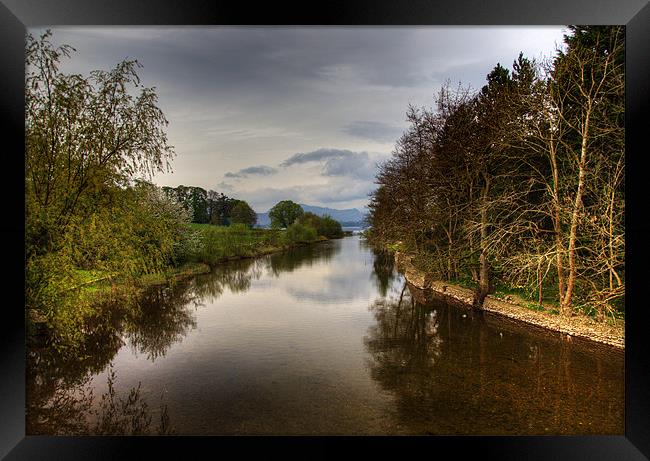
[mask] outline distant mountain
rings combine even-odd
[[[268,212],[264,213],[256,213],[257,215],[257,220],[256,225],[259,227],[270,227],[271,224],[270,219],[268,215]]]
[[[341,210],[325,207],[313,206],[304,204],[300,204],[304,211],[313,213],[319,216],[328,215],[342,224],[342,225],[351,227],[356,226],[365,226],[364,220],[365,216],[362,212],[355,208]],[[264,213],[257,213],[257,225],[261,227],[269,227],[271,224],[268,212]]]
[[[340,222],[362,222],[366,216],[362,212],[355,208],[341,210],[324,207],[312,206],[304,204],[300,204],[304,211],[313,213],[318,216],[329,215],[334,219]]]

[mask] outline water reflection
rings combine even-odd
[[[96,399],[89,374],[76,383],[65,386],[57,386],[44,404],[37,408],[32,404],[27,407],[26,432],[31,435],[146,435],[150,434],[169,435],[175,433],[170,423],[167,407],[161,396],[160,408],[158,412],[158,424],[152,425],[153,414],[146,399],[142,397],[140,383],[129,391],[125,397],[118,396],[115,389],[116,374],[111,367],[108,373],[107,384],[108,390]]]
[[[119,433],[121,426],[117,415],[110,412],[111,404],[120,406],[122,413],[130,415],[130,420],[135,424],[128,433],[139,433],[149,424],[144,424],[149,417],[146,413],[147,404],[141,397],[138,388],[133,388],[124,403],[114,396],[109,372],[108,392],[101,396],[102,410],[98,414],[90,378],[107,369],[118,351],[128,344],[133,352],[142,354],[152,362],[166,353],[173,344],[179,341],[196,325],[193,310],[198,298],[188,283],[153,287],[140,298],[131,303],[124,300],[109,302],[100,309],[101,314],[90,321],[86,327],[87,333],[77,348],[73,350],[60,349],[43,338],[28,344],[26,387],[26,429],[28,434],[65,434],[104,433],[110,427],[114,427],[114,433]],[[104,422],[102,427],[89,426],[93,416]]]
[[[372,276],[375,278],[378,294],[382,297],[386,297],[389,288],[397,276],[394,257],[392,253],[370,248],[374,256]],[[362,241],[361,245],[366,245]]]
[[[262,260],[253,259],[245,259],[230,262],[217,267],[210,273],[197,276],[194,280],[192,284],[186,285],[186,289],[193,291],[197,298],[201,300],[201,305],[214,302],[227,290],[229,290],[234,293],[241,293],[246,292],[250,288],[252,280],[259,279],[264,269]]]
[[[296,248],[290,251],[272,254],[267,258],[263,259],[265,266],[270,273],[276,277],[283,273],[292,272],[301,267],[311,267],[316,264],[322,265],[331,261],[341,250],[341,245],[331,241],[313,245],[309,245]]]
[[[609,351],[603,352],[583,350],[553,337],[523,334],[522,328],[494,318],[489,321],[478,316],[472,316],[439,300],[432,300],[425,304],[417,303],[407,286],[398,295],[393,294],[378,300],[370,307],[378,323],[370,328],[364,341],[371,356],[369,365],[373,379],[396,397],[395,418],[413,434],[623,434],[623,379],[622,358]]]
[[[253,259],[232,261],[194,279],[152,288],[133,304],[114,301],[101,309],[102,314],[88,324],[86,338],[77,351],[61,351],[46,342],[28,345],[27,402],[27,434],[103,434],[168,432],[170,424],[181,434],[623,434],[623,357],[610,349],[594,350],[488,316],[473,315],[406,285],[390,254],[375,251],[356,236]]]
[[[133,308],[128,310],[124,320],[124,329],[122,337],[128,340],[133,350],[146,355],[147,359],[154,361],[158,358],[164,356],[171,346],[186,336],[189,331],[197,326],[194,313],[189,306],[198,306],[201,298],[197,290],[193,290],[190,284],[177,284],[170,286],[161,286],[150,289],[140,298]]]

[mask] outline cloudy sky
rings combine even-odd
[[[408,105],[432,107],[434,95],[446,80],[479,89],[485,82],[485,77],[498,62],[509,68],[521,50],[528,57],[539,59],[552,56],[566,30],[563,26],[535,27],[309,27],[62,27],[53,28],[55,43],[67,43],[78,50],[62,67],[63,71],[87,73],[94,69],[108,69],[125,58],[135,58],[144,66],[138,71],[144,85],[156,87],[160,106],[169,120],[168,137],[177,154],[172,164],[173,172],[155,176],[154,182],[162,186],[195,185],[248,201],[257,212],[266,211],[280,200],[290,199],[298,202],[341,209],[355,207],[363,209],[374,186],[373,180],[379,163],[386,159],[406,125],[405,116]],[[44,29],[29,29],[36,36]]]

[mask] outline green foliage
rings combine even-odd
[[[233,224],[243,224],[248,226],[253,227],[257,221],[257,216],[254,210],[250,207],[248,203],[242,200],[235,201],[235,203],[230,212],[230,222]]]
[[[74,269],[74,265],[70,255],[65,252],[51,252],[37,258],[33,257],[27,260],[25,289],[28,332],[33,334],[37,322],[42,323],[50,331],[55,347],[65,349],[79,343],[84,338],[82,327],[85,319],[93,314],[93,309],[88,301],[80,297],[77,287],[82,283],[82,278]]]
[[[299,223],[295,222],[288,227],[285,235],[288,242],[293,243],[307,243],[315,241],[318,237],[316,229],[308,225],[303,225]]]
[[[200,235],[199,248],[195,256],[196,261],[212,265],[229,258],[251,257],[259,254],[264,250],[282,248],[285,244],[282,232],[276,230],[252,229],[244,224],[234,224],[230,226],[215,226],[211,225],[193,226]]]
[[[26,303],[30,331],[38,324],[47,326],[58,348],[75,347],[83,337],[87,319],[94,314],[93,304],[83,289],[88,273],[102,273],[105,277],[127,281],[143,274],[161,272],[174,258],[174,250],[182,240],[184,224],[189,218],[180,205],[150,183],[134,178],[165,171],[174,153],[165,135],[166,118],[158,107],[155,90],[142,86],[136,72],[139,65],[136,61],[123,61],[110,71],[92,71],[89,76],[63,74],[58,67],[60,59],[70,56],[72,47],[53,48],[48,30],[38,41],[29,35],[27,39],[26,124]]]
[[[181,231],[180,238],[176,243],[173,254],[174,264],[176,266],[180,266],[189,262],[197,261],[201,246],[201,237],[202,233],[200,229],[194,226],[207,226],[205,225],[188,225]]]
[[[343,237],[343,232],[341,224],[328,215],[325,215],[321,217],[311,212],[306,212],[297,218],[296,222],[306,226],[308,226],[316,230],[317,235],[326,237],[327,238],[339,238]]]
[[[165,171],[175,151],[168,145],[164,129],[168,122],[157,104],[157,96],[154,89],[141,86],[136,70],[139,65],[136,61],[123,61],[109,71],[93,71],[87,78],[77,74],[67,75],[58,70],[59,59],[69,56],[73,49],[67,45],[55,49],[49,41],[51,34],[48,30],[38,41],[28,34],[26,54],[26,166],[27,246],[28,254],[56,249],[72,218],[94,212],[98,199],[110,200],[111,193],[136,175],[149,176],[158,171]]]
[[[120,200],[110,207],[99,208],[85,219],[76,219],[72,221],[64,240],[65,244],[61,249],[70,253],[76,266],[85,269],[97,269],[125,276],[136,277],[143,274],[160,272],[173,261],[175,248],[181,242],[185,228],[185,224],[189,219],[187,212],[177,203],[170,200],[160,190],[151,184],[140,182],[136,186],[125,189],[119,195]]]
[[[200,187],[179,185],[175,189],[167,186],[162,188],[163,192],[169,197],[177,201],[189,214],[192,222],[205,223],[209,222],[208,211],[208,194],[206,190]]]
[[[328,238],[339,238],[343,237],[343,232],[341,224],[330,216],[329,215],[325,215],[321,217],[319,226],[316,228],[318,235],[324,236]]]
[[[294,202],[289,200],[285,200],[278,203],[269,210],[269,218],[270,218],[272,227],[277,228],[287,228],[296,221],[296,219],[304,214],[302,207]]]
[[[221,193],[218,193],[212,190],[207,191],[201,187],[180,185],[174,188],[166,186],[161,189],[170,197],[176,200],[190,213],[191,221],[195,223],[210,223],[220,225],[226,225],[230,223],[229,218],[231,210],[234,205],[237,201]]]
[[[208,209],[209,223],[217,225],[230,225],[230,216],[232,208],[236,202],[236,199],[228,197],[222,193],[218,193],[211,190],[208,193]]]

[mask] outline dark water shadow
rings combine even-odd
[[[392,416],[412,434],[534,435],[541,434],[624,434],[624,372],[622,355],[611,349],[594,350],[563,340],[557,335],[535,334],[492,317],[488,320],[481,315],[451,306],[440,300],[432,300],[424,304],[415,300],[420,297],[404,284],[399,295],[393,293],[387,297],[378,299],[370,308],[377,322],[370,328],[364,341],[371,358],[368,363],[372,377],[382,388],[395,396],[396,405]]]

